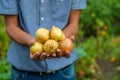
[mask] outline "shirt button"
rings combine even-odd
[[[44,3],[44,0],[41,0],[41,3]]]
[[[60,0],[63,2],[65,0]]]
[[[44,19],[44,17],[41,17],[42,22]]]

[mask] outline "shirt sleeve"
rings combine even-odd
[[[86,7],[87,0],[72,0],[72,9],[85,9]]]
[[[11,15],[18,14],[18,0],[0,0],[0,14],[3,15]]]

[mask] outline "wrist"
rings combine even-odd
[[[75,40],[75,36],[70,36],[69,38],[73,43]]]
[[[36,39],[32,38],[34,39],[29,39],[27,43],[27,46],[32,46],[36,41]]]

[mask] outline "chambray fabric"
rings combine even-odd
[[[86,0],[0,0],[0,14],[3,15],[19,15],[19,24],[20,28],[24,31],[35,37],[35,33],[38,28],[43,27],[49,29],[51,29],[51,26],[54,25],[62,29],[67,25],[68,19],[70,14],[69,14],[71,9],[84,9],[86,6]],[[30,52],[29,47],[23,46],[19,44],[14,41],[11,44],[10,48],[8,52],[8,61],[17,68],[22,70],[33,71],[40,71],[44,72],[57,70],[62,68],[74,62],[77,58],[76,54],[74,50],[71,53],[71,57],[69,58],[64,58],[66,57],[51,59],[46,59],[43,61],[35,60],[35,61],[30,59]]]

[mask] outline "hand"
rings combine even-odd
[[[62,57],[62,53],[60,49],[57,49],[55,53],[50,54],[45,52],[39,53],[32,53],[34,54],[30,53],[30,58],[34,60],[43,60],[47,58],[57,58],[55,57],[59,58]]]
[[[30,58],[34,60],[44,60],[46,57],[47,53],[44,52],[40,53],[39,52],[33,53],[30,52]],[[28,45],[31,46],[38,40],[35,39],[31,39],[33,40],[28,41]]]
[[[30,58],[34,60],[43,60],[47,58],[47,53],[45,52],[41,52],[43,53],[33,53],[35,54],[30,53]]]
[[[63,56],[61,50],[59,49],[57,49],[56,53],[56,57],[60,58],[61,57]]]
[[[70,51],[67,50],[65,53],[62,53],[60,49],[58,48],[54,54],[53,52],[50,56],[49,53],[47,57],[50,58],[55,58],[58,57],[56,58],[64,57],[69,58],[70,56]],[[72,36],[69,38],[73,43],[75,39],[75,38],[76,37]]]
[[[68,58],[72,55],[70,55],[71,52],[67,50],[64,54],[63,52],[63,56],[67,58]],[[75,38],[75,36],[72,36],[68,38],[73,42],[74,42]]]
[[[52,53],[48,53],[44,52],[41,53],[37,52],[34,53],[30,52],[30,58],[34,60],[43,60],[47,58],[52,58],[61,57],[62,55],[61,50],[59,49],[57,49],[56,52]],[[31,51],[31,50],[30,49],[30,51]]]
[[[58,58],[62,57],[62,53],[60,49],[57,49],[56,52],[49,54],[48,52],[47,57],[48,58]]]

